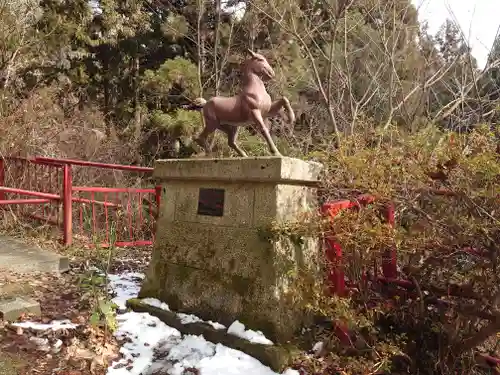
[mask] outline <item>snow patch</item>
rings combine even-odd
[[[128,312],[117,315],[118,329],[115,333],[116,337],[124,342],[120,351],[124,358],[114,362],[108,369],[107,375],[152,375],[159,371],[169,375],[182,375],[189,369],[197,369],[200,375],[279,375],[261,363],[256,359],[240,351],[206,341],[203,336],[186,335],[182,336],[179,331],[166,325],[157,318],[145,313]],[[142,278],[129,274],[124,274],[122,280],[122,275],[113,275],[108,278],[113,281],[110,285],[115,294],[114,303],[123,302],[124,296],[136,297],[139,289],[139,284]],[[258,331],[246,330],[244,325],[237,321],[228,328],[228,333],[234,334],[250,341],[272,345],[271,341],[267,340],[262,333]],[[178,315],[184,324],[202,321],[197,316],[179,313]],[[215,329],[226,329],[222,324],[208,321]],[[299,375],[298,371],[289,369],[281,375]],[[161,302],[151,299],[149,304],[161,306]]]
[[[205,323],[211,325],[214,329],[219,330],[223,330],[227,327],[217,322],[214,322],[210,320],[209,321],[205,321],[196,316],[191,314],[177,313],[177,315],[180,319],[182,324],[203,323]]]
[[[180,319],[182,324],[203,323],[204,321],[198,317],[194,315],[181,313],[177,313],[177,315]]]
[[[249,341],[250,343],[269,345],[273,345],[273,342],[266,338],[261,331],[245,330],[245,325],[237,320],[228,328],[227,333],[231,334]]]
[[[118,361],[113,362],[106,373],[109,375],[128,375],[151,374],[153,365],[155,358],[155,348],[159,346],[165,347],[165,339],[168,339],[172,344],[181,337],[180,331],[167,326],[157,318],[145,313],[128,312],[117,316],[118,330],[114,333],[118,340],[125,341],[120,350],[123,357]]]
[[[141,302],[150,306],[154,307],[159,308],[166,311],[170,311],[169,305],[165,303],[158,300],[159,299],[151,298],[143,298],[145,299],[141,299]]]
[[[56,331],[64,329],[75,329],[79,326],[73,323],[69,320],[55,320],[51,322],[46,324],[42,323],[25,321],[26,322],[12,323],[11,326],[18,327],[25,329],[31,329],[39,331]]]
[[[207,341],[201,336],[186,335],[180,343],[171,349],[166,359],[175,363],[173,367],[169,372],[170,375],[180,375],[184,374],[185,369],[197,367],[204,358],[208,358],[214,356],[215,352],[215,345],[212,343]]]
[[[321,342],[318,342],[313,346],[312,351],[317,355],[323,350],[323,346],[324,346],[323,342],[319,341]]]
[[[217,322],[214,322],[210,320],[207,322],[205,322],[211,325],[214,329],[218,330],[222,330],[226,329],[226,326]]]
[[[109,274],[108,277],[109,282],[108,286],[110,291],[114,294],[112,301],[118,306],[119,310],[126,310],[126,301],[131,298],[136,298],[140,290],[140,282],[144,279],[144,275],[139,273],[124,273],[120,275],[115,275]]]

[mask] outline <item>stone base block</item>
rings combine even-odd
[[[156,264],[155,275],[161,275],[150,282],[146,281],[141,290],[139,298],[156,298],[167,303],[173,310],[196,315],[205,320],[217,321],[227,326],[231,325],[235,320],[239,320],[249,328],[263,331],[268,338],[275,342],[285,342],[291,339],[305,317],[291,302],[287,301],[277,285],[266,283],[263,279],[237,276],[207,271],[186,266],[163,262]]]

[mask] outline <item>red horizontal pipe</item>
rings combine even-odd
[[[61,199],[59,195],[55,194],[38,192],[29,190],[19,189],[14,188],[2,187],[0,185],[0,192],[3,192],[17,194],[22,195],[33,196],[41,198],[45,198],[51,200],[59,200]]]
[[[121,207],[121,205],[109,202],[105,202],[92,200],[88,199],[80,198],[72,198],[72,201],[75,202],[83,203],[100,205],[108,207]]]
[[[23,204],[38,204],[49,203],[52,201],[49,199],[14,199],[12,200],[0,200],[0,205]]]
[[[79,192],[112,193],[155,193],[156,191],[155,189],[139,188],[120,188],[98,187],[76,186],[71,189],[75,192]]]
[[[1,159],[7,161],[22,161],[34,164],[51,166],[57,168],[62,168],[63,165],[40,160],[37,160],[37,158],[33,158],[17,157],[7,156],[9,157],[0,158]]]
[[[484,359],[490,366],[496,366],[500,365],[500,359],[482,353],[478,353],[478,355]]]
[[[59,164],[69,164],[79,166],[95,167],[105,169],[123,170],[127,171],[144,172],[152,172],[154,168],[148,167],[144,167],[128,165],[112,164],[96,162],[92,162],[80,160],[70,159],[62,159],[43,157],[37,157],[34,159],[41,162],[45,162]]]

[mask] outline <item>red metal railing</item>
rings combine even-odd
[[[343,263],[343,257],[341,245],[337,241],[333,233],[329,233],[324,238],[325,254],[326,260],[331,267],[328,269],[327,276],[330,293],[341,296],[347,295],[350,287],[356,287],[355,283],[352,281],[346,284]],[[362,195],[355,201],[346,200],[326,203],[322,205],[321,210],[323,215],[327,215],[333,219],[341,210],[352,209],[359,209],[375,202],[375,197],[368,195]],[[398,277],[397,264],[397,255],[395,249],[393,248],[387,250],[382,257],[380,267],[382,271],[382,278],[390,279],[394,279]],[[387,204],[380,214],[391,227],[394,227],[395,222],[394,213],[394,208],[392,204]],[[374,264],[373,271],[375,277],[378,277],[379,268],[379,264]],[[361,283],[366,283],[368,275],[365,270],[362,275]]]
[[[154,234],[153,228],[156,220],[157,209],[161,192],[156,188],[118,188],[96,187],[73,187],[73,203],[78,202],[77,217],[75,221],[75,232],[84,236],[86,232],[91,234],[95,239],[102,231],[105,237],[100,240],[101,246],[105,246],[114,240],[115,246],[138,246],[153,244]],[[150,237],[144,236],[145,232],[150,233]]]
[[[403,293],[396,293],[396,295],[408,298],[418,298],[415,285],[412,281],[399,278],[396,248],[388,249],[382,256],[381,265],[375,264],[372,270],[362,270],[361,280],[348,280],[345,273],[342,248],[335,237],[333,232],[324,236],[324,250],[327,263],[326,276],[329,294],[344,297],[357,290],[359,286],[367,287],[370,281],[372,287],[379,285],[392,285],[403,288]],[[355,201],[346,200],[342,201],[329,202],[322,205],[321,210],[322,214],[332,219],[342,210],[351,209],[359,209],[374,202],[375,198],[369,195],[362,195]],[[342,344],[351,345],[350,333],[345,322],[341,321],[335,321],[335,333]],[[393,204],[386,204],[381,214],[389,225],[395,226],[394,208]],[[483,353],[477,353],[477,357],[491,367],[500,366],[500,359]],[[463,252],[480,256],[482,254],[475,249],[465,248]],[[440,303],[444,306],[448,306],[447,302],[436,298],[434,303]],[[445,191],[437,191],[435,194],[446,195]],[[383,275],[378,275],[380,268]]]
[[[11,157],[9,158],[0,159],[0,208],[14,205],[18,207],[13,212],[20,215],[55,225],[62,225],[62,218],[59,214],[59,207],[60,187],[62,183],[62,166],[49,166],[39,161],[22,158]],[[18,196],[25,196],[32,197],[32,199],[22,199]]]
[[[137,185],[137,181],[146,182],[151,176],[153,169],[146,167],[99,163],[77,160],[39,157],[31,158],[0,158],[0,208],[10,207],[14,213],[32,218],[45,223],[59,226],[62,230],[62,240],[65,245],[70,245],[76,235],[84,241],[108,247],[112,242],[115,246],[140,246],[153,244],[154,238],[154,226],[160,202],[161,191],[160,187],[130,187],[130,177],[121,183],[124,187],[115,187],[101,186],[117,182],[110,180],[116,172],[140,175],[133,185]],[[97,186],[73,186],[75,182],[90,181]],[[24,196],[31,198],[20,198]]]
[[[344,297],[358,286],[356,280],[346,280],[342,247],[336,240],[334,233],[328,233],[323,238],[325,254],[327,264],[326,275],[329,294]],[[321,207],[322,214],[333,219],[343,210],[349,210],[353,209],[357,210],[374,202],[375,197],[367,195],[362,195],[355,201],[345,200],[325,203]],[[383,254],[381,267],[384,277],[393,278],[397,278],[397,264],[396,253],[394,249],[390,249]],[[347,346],[351,342],[348,328],[346,323],[338,320],[335,324],[335,332],[340,341]],[[389,225],[394,226],[394,209],[392,205],[387,205],[381,214]],[[367,270],[362,270],[361,279],[359,282],[365,286],[368,280],[368,275]],[[379,268],[375,263],[372,271],[377,275]]]

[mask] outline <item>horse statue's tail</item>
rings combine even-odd
[[[204,107],[207,102],[208,101],[201,97],[194,99],[191,104],[186,105],[182,106],[183,109],[190,110],[200,110]]]

